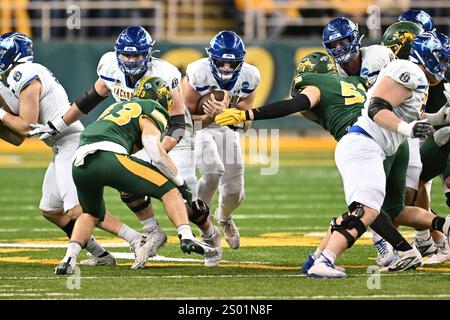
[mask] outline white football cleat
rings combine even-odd
[[[399,251],[397,259],[392,262],[389,266],[380,269],[380,272],[398,272],[405,271],[411,269],[415,269],[422,265],[422,257],[419,251],[415,245],[413,245],[411,250],[405,251],[403,252]]]
[[[213,235],[212,233],[211,237],[207,238],[202,234],[201,239],[206,243],[216,248],[219,255],[208,257],[205,256],[205,266],[210,267],[216,266],[220,263],[222,254],[221,243],[221,236],[220,231],[217,226],[213,226],[214,230]]]
[[[240,247],[240,233],[231,217],[227,220],[222,220],[218,219],[218,212],[216,209],[215,215],[220,227],[223,232],[225,239],[231,249],[236,249]]]
[[[431,255],[433,255],[437,252],[438,248],[434,241],[433,240],[433,239],[430,234],[427,239],[420,239],[416,237],[414,239],[413,243],[418,249],[422,256],[423,257]]]
[[[139,241],[135,241],[132,245],[133,251],[135,255],[135,261],[131,267],[133,269],[138,269],[145,268],[146,262],[148,258],[156,256],[157,252],[159,248],[164,246],[167,241],[167,236],[157,224],[153,229],[148,232],[143,232]]]
[[[382,238],[382,239],[378,241],[374,244],[378,252],[376,260],[376,264],[379,266],[387,266],[391,264],[397,257],[397,254],[393,248],[391,244],[389,244],[386,240]]]
[[[321,256],[321,257],[315,261],[312,267],[308,270],[307,275],[308,277],[315,278],[346,278],[347,276],[345,272],[336,269],[335,265],[332,262],[322,255]]]
[[[440,264],[450,260],[450,249],[448,244],[446,240],[443,246],[441,247],[438,246],[437,252],[429,257],[429,259],[424,262],[423,265]]]
[[[88,252],[87,254],[89,258],[84,260],[80,260],[80,265],[95,266],[111,266],[116,265],[116,260],[114,256],[110,253],[103,257],[96,257],[92,255],[92,254]]]

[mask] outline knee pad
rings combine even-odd
[[[207,220],[209,215],[210,215],[210,210],[206,203],[199,199],[198,199],[192,203],[192,211],[189,215],[189,220],[198,226],[200,226],[204,224]]]
[[[341,223],[339,225],[336,221],[336,218],[333,218],[330,224],[331,226],[331,232],[336,231],[340,233],[346,238],[347,242],[347,247],[351,248],[356,240],[366,231],[366,227],[360,218],[364,215],[363,205],[357,202],[353,202],[349,207],[349,212],[343,214]],[[357,233],[357,237],[356,238],[347,231],[352,229],[356,229]]]
[[[142,196],[131,194],[127,194],[121,193],[120,195],[121,199],[130,209],[132,212],[137,213],[145,209],[149,206],[151,202],[151,198],[147,196]]]

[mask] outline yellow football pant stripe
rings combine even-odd
[[[161,186],[169,180],[161,174],[145,166],[133,161],[126,156],[122,155],[116,155],[119,162],[129,171],[136,175],[141,177],[146,180],[158,186]]]

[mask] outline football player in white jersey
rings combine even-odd
[[[200,59],[188,65],[184,82],[184,99],[186,104],[193,116],[194,121],[201,121],[202,129],[196,132],[195,139],[195,152],[196,164],[202,174],[198,184],[198,197],[211,207],[215,192],[219,187],[219,199],[218,206],[215,212],[215,217],[223,230],[225,239],[231,248],[236,249],[240,247],[240,236],[239,231],[231,217],[232,212],[240,205],[244,198],[244,168],[240,145],[239,133],[228,127],[221,127],[214,123],[214,117],[226,108],[235,107],[244,110],[252,108],[255,97],[255,92],[260,80],[260,74],[257,68],[244,62],[246,52],[244,44],[240,37],[232,31],[221,31],[213,37],[207,50],[208,58]],[[196,115],[198,103],[202,95],[213,89],[220,89],[226,91],[224,100],[220,102],[215,100],[213,95],[211,95],[212,102],[206,101],[203,115]],[[202,239],[220,248],[220,233],[212,224],[210,220],[202,229]]]
[[[409,60],[395,60],[382,70],[373,88],[369,91],[365,106],[357,122],[349,129],[349,133],[342,138],[336,147],[335,160],[342,177],[346,199],[349,206],[349,212],[334,220],[332,227],[333,232],[325,249],[308,272],[308,277],[329,278],[339,278],[346,277],[346,273],[336,269],[334,264],[336,257],[352,245],[365,231],[378,215],[385,196],[386,180],[384,172],[383,162],[386,157],[394,154],[407,137],[425,137],[432,134],[432,125],[440,122],[444,123],[445,118],[437,119],[426,113],[421,113],[423,105],[426,101],[429,84],[449,75],[450,67],[450,47],[443,45],[448,38],[444,35],[427,32],[415,37]],[[407,252],[388,267],[384,271],[394,271],[401,269],[415,268],[421,264],[420,254],[415,247],[411,253]],[[430,215],[430,224],[432,229],[438,230],[448,235],[450,228],[450,218],[434,217]]]
[[[367,87],[370,88],[375,82],[381,70],[390,62],[396,58],[393,52],[384,46],[380,45],[373,45],[366,47],[360,47],[362,37],[359,36],[358,25],[349,19],[344,17],[339,17],[330,21],[324,28],[322,41],[324,46],[327,51],[333,58],[336,64],[339,76],[358,76],[363,77],[366,81]],[[382,265],[387,265],[397,257],[392,246],[385,240],[379,236],[376,232],[372,231],[373,237],[373,242],[378,251],[377,264]]]
[[[61,117],[70,107],[67,95],[64,89],[53,75],[45,66],[33,62],[32,41],[24,35],[19,33],[8,33],[0,37],[0,70],[5,85],[0,92],[11,108],[12,114],[0,109],[0,120],[6,125],[26,138],[31,124],[36,123],[44,124],[53,119]],[[72,156],[78,146],[80,133],[85,127],[78,121],[72,124],[59,136],[47,138],[43,141],[53,149],[54,157],[46,172],[42,189],[42,196],[39,207],[45,218],[58,226],[70,237],[76,220],[82,212],[78,202],[77,191],[73,181],[71,168]],[[114,265],[116,262],[114,257],[97,243],[92,237],[86,247],[90,254],[90,259],[84,260],[81,264],[94,265]],[[108,213],[105,222],[102,226],[104,230],[117,234],[116,226],[122,223]],[[140,241],[140,233],[136,232],[137,236],[133,244],[137,247]],[[9,94],[5,89],[10,90]]]
[[[105,53],[100,59],[97,70],[98,78],[93,87],[75,100],[68,112],[61,118],[54,121],[33,131],[32,134],[39,134],[43,137],[57,134],[64,131],[68,125],[82,117],[110,95],[117,101],[127,100],[131,99],[135,84],[140,79],[146,76],[156,76],[161,78],[171,86],[174,104],[170,114],[169,127],[162,142],[186,182],[193,193],[193,204],[198,206],[198,209],[206,209],[202,204],[196,201],[197,182],[193,157],[193,130],[189,112],[185,108],[181,94],[180,83],[181,74],[175,66],[164,60],[152,57],[154,42],[150,35],[144,28],[137,26],[129,26],[122,31],[115,42],[115,51]],[[157,249],[165,244],[167,237],[156,222],[149,197],[144,198],[122,193],[121,198],[136,215],[141,222],[144,230],[142,241],[143,246],[139,250],[139,255],[155,256]],[[141,150],[134,155],[149,162],[147,154]],[[134,263],[133,268],[144,268],[146,259],[141,259],[139,263]]]

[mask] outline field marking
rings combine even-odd
[[[313,232],[302,234],[304,233],[290,232],[269,232],[253,237],[241,237],[241,247],[284,247],[288,246],[301,247],[317,247],[325,234],[325,232]],[[67,239],[63,237],[48,240],[36,239],[19,239],[14,243],[4,243],[0,242],[0,247],[21,248],[67,248]],[[116,247],[126,248],[130,245],[120,238],[98,237],[97,240],[102,246],[110,248],[111,247]],[[373,245],[370,232],[366,232],[356,243],[356,245]],[[173,244],[179,244],[179,239],[175,236],[168,236],[168,243]],[[403,232],[406,239],[413,238],[414,232]],[[222,238],[222,247],[228,246]]]

